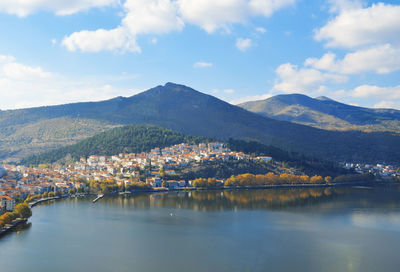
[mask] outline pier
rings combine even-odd
[[[97,202],[99,200],[104,197],[104,194],[100,194],[91,202],[93,203]]]

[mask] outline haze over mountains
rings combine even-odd
[[[280,120],[288,121],[311,126],[324,129],[339,130],[385,131],[390,131],[400,133],[400,111],[392,109],[372,109],[348,105],[340,103],[326,97],[313,98],[300,94],[290,94],[286,95],[279,95],[263,100],[247,102],[237,105],[252,112],[260,114],[264,116]]]
[[[387,133],[364,133],[357,131],[344,132],[323,130],[288,122],[271,119],[230,104],[209,95],[204,94],[182,85],[168,83],[163,86],[158,86],[142,93],[127,98],[119,97],[105,101],[80,103],[7,111],[0,111],[0,158],[10,157],[21,158],[31,154],[49,150],[57,146],[62,146],[116,126],[131,124],[150,124],[172,129],[190,135],[212,137],[225,140],[229,138],[251,140],[316,157],[337,160],[380,161],[400,162],[400,155],[397,150],[400,145],[400,136]],[[41,137],[46,134],[46,141]],[[37,129],[32,132],[31,128]]]

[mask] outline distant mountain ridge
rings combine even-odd
[[[321,97],[313,98],[300,94],[289,94],[287,95],[279,95],[263,100],[246,102],[239,105],[238,106],[255,113],[274,119],[288,121],[323,129],[340,130],[382,131],[388,131],[400,133],[400,111],[392,109],[373,109],[354,106],[341,103],[326,97]]]
[[[209,95],[204,94],[186,86],[170,83],[163,86],[158,86],[136,95],[127,98],[121,97],[99,102],[89,102],[0,112],[0,132],[15,136],[14,127],[24,128],[37,122],[45,123],[62,118],[75,121],[76,125],[73,130],[76,137],[84,135],[86,125],[79,120],[89,120],[95,124],[92,133],[96,134],[94,130],[103,131],[109,126],[118,126],[130,124],[148,124],[176,130],[187,135],[210,137],[223,140],[231,138],[237,139],[258,141],[264,144],[276,146],[285,150],[303,153],[308,156],[336,160],[381,161],[400,162],[400,155],[397,150],[400,145],[400,136],[382,133],[342,132],[322,130],[288,122],[271,119],[230,104]],[[27,132],[16,137],[20,144],[11,144],[16,150],[14,156],[20,157]],[[0,143],[0,157],[6,158],[11,156],[9,142]],[[49,124],[51,132],[56,136],[52,139],[63,138],[64,132],[53,124]],[[44,147],[39,152],[49,150],[55,147]],[[41,140],[33,137],[31,143]],[[60,142],[60,146],[67,145]]]

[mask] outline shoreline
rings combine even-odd
[[[7,226],[1,229],[0,230],[0,238],[1,238],[6,235],[10,233],[14,232],[15,228],[24,223],[27,223],[28,219],[16,219]]]

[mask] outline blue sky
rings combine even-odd
[[[0,110],[83,101],[96,101],[118,96],[130,96],[146,89],[169,82],[181,83],[234,104],[250,100],[263,99],[277,94],[301,93],[314,97],[324,95],[345,103],[370,107],[388,107],[400,109],[400,6],[397,1],[329,0],[95,0],[33,0],[17,1],[7,0],[0,3]]]

